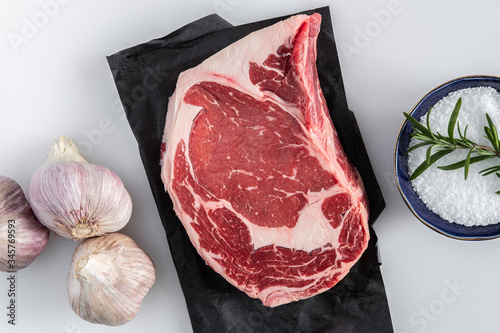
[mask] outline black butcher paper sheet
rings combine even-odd
[[[280,17],[238,26],[233,26],[215,13],[188,24],[162,38],[156,39],[119,52],[107,58],[113,76],[129,123],[138,143],[141,156],[166,234],[169,246],[185,298],[194,332],[259,332],[393,332],[392,324],[377,254],[377,239],[372,226],[385,207],[385,202],[371,166],[354,114],[348,109],[340,69],[329,8],[324,7],[300,13],[311,14],[316,11],[322,15],[322,25],[318,40],[318,56],[317,63],[320,82],[335,126],[347,155],[362,175],[370,202],[370,225],[371,239],[367,250],[345,278],[328,291],[308,299],[272,308],[264,307],[260,300],[252,299],[231,285],[207,265],[197,253],[173,210],[173,205],[160,178],[160,148],[166,116],[168,99],[174,91],[178,75],[183,71],[195,66],[221,49],[254,31],[263,28],[286,18]]]

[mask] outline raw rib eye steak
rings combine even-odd
[[[258,298],[267,306],[275,306],[310,297],[329,289],[345,276],[364,251],[369,240],[367,199],[360,176],[347,159],[334,128],[320,87],[316,69],[316,42],[321,20],[320,14],[295,16],[247,36],[212,56],[196,67],[183,72],[179,77],[175,92],[170,98],[162,145],[161,176],[175,209],[193,244],[206,263],[233,285],[254,298]]]

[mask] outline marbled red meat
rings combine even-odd
[[[265,306],[275,306],[310,297],[329,289],[346,275],[365,250],[369,239],[367,198],[360,176],[346,157],[331,120],[319,82],[316,67],[316,42],[322,20],[319,14],[295,16],[247,36],[180,75],[174,94],[170,97],[161,152],[162,180],[174,204],[174,208],[195,247],[206,263],[233,285],[252,297],[261,299]]]

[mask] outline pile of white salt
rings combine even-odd
[[[486,176],[482,176],[479,171],[492,166],[500,165],[500,159],[494,158],[471,164],[467,180],[464,179],[464,168],[444,172],[436,167],[454,163],[465,159],[469,149],[458,149],[443,157],[425,171],[412,182],[414,189],[429,209],[447,221],[469,226],[494,224],[500,222],[500,195],[494,193],[500,189],[500,179],[493,174]],[[433,133],[437,132],[447,136],[447,130],[450,117],[458,98],[462,97],[462,104],[455,129],[455,139],[459,137],[457,128],[459,124],[462,134],[467,124],[467,138],[478,144],[491,146],[490,142],[484,136],[484,126],[488,125],[485,114],[489,115],[496,127],[500,129],[500,93],[495,89],[488,87],[477,87],[459,90],[451,93],[439,101],[433,106],[430,116],[430,123]],[[408,155],[408,168],[410,175],[425,160],[427,147],[423,147],[412,151]],[[420,142],[422,142],[413,138],[410,142],[410,147]],[[426,127],[426,114],[419,121]]]

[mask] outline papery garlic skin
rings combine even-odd
[[[107,167],[87,162],[79,153],[77,147],[70,138],[60,137],[52,146],[46,160],[35,172],[32,178],[29,189],[29,196],[32,208],[39,221],[54,232],[63,237],[76,240],[102,235],[120,230],[128,223],[132,212],[132,201],[130,195],[119,177]]]
[[[143,299],[154,284],[155,278],[155,268],[151,259],[137,244],[133,239],[120,233],[112,233],[104,236],[86,239],[78,245],[74,252],[67,280],[67,291],[70,304],[75,313],[89,322],[111,326],[122,325],[134,319],[140,309]]]
[[[24,268],[30,265],[41,253],[45,248],[48,242],[50,234],[49,230],[37,220],[21,187],[17,182],[8,177],[0,176],[0,271],[16,271]]]

